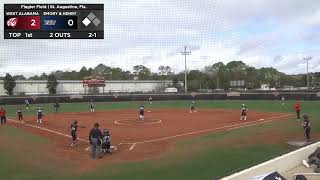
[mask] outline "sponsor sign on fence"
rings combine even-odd
[[[230,92],[226,94],[228,95],[226,96],[231,97],[236,97],[240,96],[240,92]]]
[[[83,99],[83,96],[81,95],[70,95],[70,98],[71,100],[76,99]]]

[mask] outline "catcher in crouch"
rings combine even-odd
[[[112,146],[111,143],[111,137],[110,133],[108,129],[105,129],[102,135],[102,152],[107,153],[111,153],[111,152],[116,150],[117,149],[116,146]]]

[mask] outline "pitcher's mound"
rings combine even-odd
[[[124,119],[122,120],[117,120],[116,119],[115,124],[120,125],[138,125],[145,124],[147,125],[158,124],[162,123],[162,120],[160,119],[146,119],[142,120],[138,119]]]

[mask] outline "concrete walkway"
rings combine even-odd
[[[292,169],[287,171],[288,172],[281,173],[281,175],[285,177],[288,180],[292,180],[293,176],[298,173],[314,173],[314,171],[312,171],[316,168],[313,166],[309,168],[305,167],[301,162],[301,165],[296,167]],[[308,180],[320,180],[320,172],[319,175],[315,176],[306,176]]]

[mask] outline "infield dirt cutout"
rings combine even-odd
[[[25,123],[19,123],[14,119],[9,123],[15,126],[26,130],[32,133],[43,136],[53,141],[52,147],[48,150],[48,154],[53,157],[57,157],[66,160],[72,160],[80,163],[84,161],[89,162],[82,165],[84,170],[91,169],[93,164],[108,162],[135,160],[157,157],[167,151],[174,143],[178,139],[188,138],[201,135],[235,129],[278,120],[288,119],[292,114],[260,112],[250,111],[246,121],[240,119],[240,110],[207,109],[201,110],[199,112],[190,114],[189,110],[177,109],[155,109],[150,113],[146,113],[144,122],[139,119],[137,110],[119,110],[91,112],[79,112],[50,114],[45,116],[42,124],[37,124],[35,116],[25,117]],[[118,147],[117,151],[104,157],[101,161],[96,161],[90,162],[89,152],[84,150],[88,147],[88,135],[90,130],[95,122],[99,122],[101,130],[106,129],[110,130],[112,140],[112,144]],[[78,147],[71,148],[70,125],[76,119],[79,125],[84,127],[78,129],[78,133],[79,143]]]
[[[131,118],[126,118],[128,119],[116,120],[113,122],[117,125],[133,126],[142,125],[149,125],[162,123],[162,120],[160,119],[155,119],[149,118],[142,120],[143,119]]]

